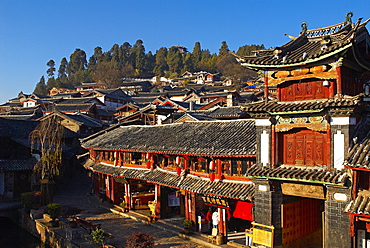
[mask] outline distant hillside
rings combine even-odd
[[[185,72],[207,71],[213,73],[219,72],[224,77],[230,78],[237,82],[243,82],[255,77],[255,73],[239,65],[230,53],[226,41],[223,41],[218,54],[211,54],[208,49],[202,49],[200,43],[196,42],[191,53],[186,47],[178,46],[173,46],[169,48],[163,47],[159,48],[154,55],[152,52],[146,53],[142,40],[137,40],[134,46],[125,41],[122,45],[114,44],[109,51],[103,51],[101,47],[96,47],[92,56],[88,60],[85,51],[77,48],[70,56],[68,61],[65,56],[61,61],[57,70],[55,61],[51,60],[46,63],[47,67],[47,80],[43,75],[37,84],[33,93],[43,95],[47,95],[49,90],[54,87],[74,89],[72,88],[83,83],[94,82],[104,85],[109,88],[117,87],[122,83],[122,79],[134,77],[141,78],[150,78],[154,76],[164,76],[168,78],[176,78]],[[246,45],[238,49],[237,54],[243,56],[250,55],[251,51],[264,49],[264,45]]]

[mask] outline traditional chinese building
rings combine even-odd
[[[233,212],[233,216],[238,222],[238,227],[243,231],[251,225],[254,188],[254,184],[245,176],[247,169],[255,163],[256,149],[255,124],[254,120],[229,120],[225,121],[208,121],[186,122],[166,125],[126,126],[117,125],[82,140],[82,147],[89,150],[90,157],[84,166],[93,172],[94,192],[116,204],[124,201],[129,208],[140,209],[154,203],[154,215],[159,218],[167,218],[180,215],[197,223],[197,216],[203,208],[207,210],[211,207],[220,214],[218,229],[219,233],[227,236],[227,225],[226,218],[228,209]]]
[[[366,89],[370,70],[369,35],[365,26],[369,20],[361,24],[361,19],[356,23],[351,22],[352,13],[348,13],[345,22],[323,28],[307,29],[307,23],[302,23],[302,31],[297,37],[289,36],[292,40],[280,47],[257,51],[253,56],[237,57],[242,66],[263,72],[265,87],[264,101],[245,105],[245,111],[256,118],[257,146],[257,164],[246,172],[255,184],[255,195],[253,241],[256,245],[263,245],[269,247],[348,247],[354,246],[354,231],[350,232],[351,221],[349,215],[344,214],[344,209],[351,199],[351,179],[343,164],[359,125],[367,117],[368,109],[366,101],[369,93]],[[269,90],[272,86],[276,87],[277,100],[269,100]],[[269,237],[264,240],[259,237]]]

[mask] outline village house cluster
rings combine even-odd
[[[22,93],[16,98],[0,106],[1,157],[0,164],[0,196],[15,197],[32,188],[28,180],[36,158],[31,156],[27,134],[31,132],[37,123],[53,116],[58,116],[66,130],[63,152],[65,174],[83,165],[92,178],[94,193],[105,200],[132,210],[149,209],[152,218],[163,219],[181,215],[192,222],[194,231],[221,235],[225,242],[232,232],[249,232],[250,244],[268,247],[369,247],[370,233],[370,142],[370,38],[366,25],[370,20],[352,23],[350,12],[344,22],[324,28],[307,29],[307,24],[302,25],[302,32],[282,46],[254,52],[251,56],[242,57],[235,55],[241,65],[260,73],[261,83],[247,84],[236,90],[229,81],[219,81],[219,76],[205,72],[185,73],[181,79],[160,84],[158,80],[125,81],[119,89],[101,89],[95,84],[84,84],[71,91],[64,89],[52,89],[49,96],[26,95]]]

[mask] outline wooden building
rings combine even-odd
[[[202,209],[208,210],[210,206],[220,214],[220,221],[218,227],[219,233],[227,236],[227,210],[231,210],[239,221],[239,227],[243,230],[251,225],[254,185],[245,175],[247,169],[255,163],[256,149],[255,125],[254,120],[228,120],[226,121],[208,121],[186,122],[174,124],[145,126],[125,126],[117,125],[82,140],[82,147],[89,150],[90,156],[89,160],[85,163],[85,167],[93,172],[95,193],[106,197],[112,202],[117,204],[124,200],[130,208],[147,207],[149,202],[155,202],[155,216],[159,218],[168,218],[178,214],[197,223],[197,216]]]
[[[350,217],[344,213],[344,209],[351,199],[351,179],[343,164],[345,156],[350,148],[358,126],[367,116],[369,110],[362,93],[369,79],[370,58],[369,49],[369,35],[365,25],[370,21],[351,23],[352,13],[348,13],[345,22],[323,28],[307,29],[307,24],[303,23],[301,33],[283,46],[265,50],[256,51],[253,56],[238,57],[240,64],[248,68],[263,72],[265,88],[264,102],[245,104],[245,111],[256,118],[257,142],[257,164],[246,172],[255,184],[255,209],[254,213],[255,225],[253,237],[255,245],[264,245],[268,247],[357,247],[354,241],[355,231],[350,232]],[[270,86],[276,87],[277,100],[269,100]],[[260,239],[261,234],[267,235],[268,241]]]

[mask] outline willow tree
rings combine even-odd
[[[30,133],[30,139],[32,152],[36,151],[40,153],[40,157],[33,169],[33,177],[36,182],[40,183],[42,196],[43,200],[42,205],[46,204],[52,201],[53,197],[53,193],[51,189],[51,186],[59,176],[62,162],[62,149],[63,127],[60,119],[57,115],[51,114],[42,120],[38,126]]]

